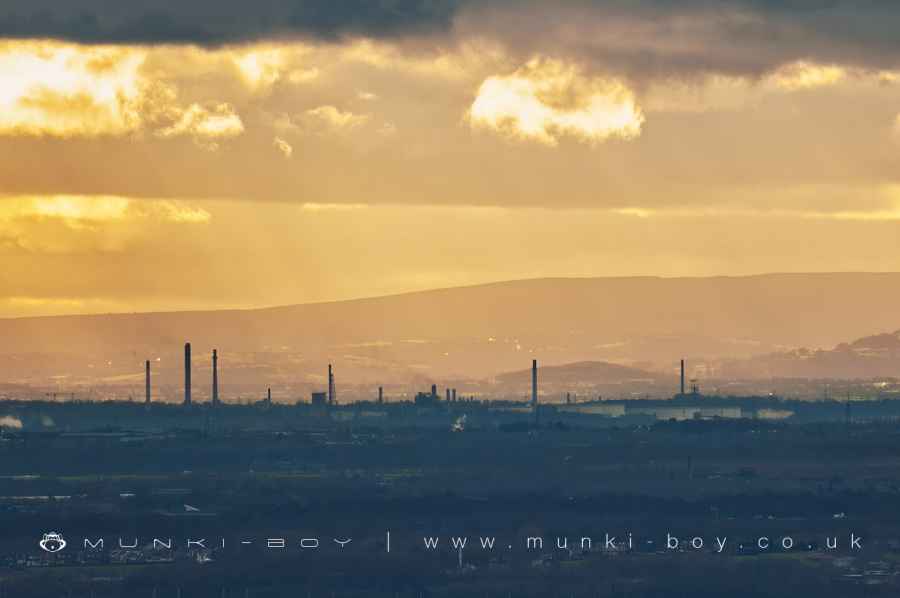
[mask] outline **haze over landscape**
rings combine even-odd
[[[236,384],[321,382],[326,362],[336,363],[345,384],[422,384],[447,380],[505,379],[503,372],[521,369],[536,357],[547,366],[600,361],[576,377],[603,383],[645,378],[672,385],[678,359],[688,357],[704,378],[767,378],[771,377],[856,378],[896,375],[900,361],[900,338],[891,332],[899,328],[895,297],[900,296],[900,274],[844,274],[778,274],[747,277],[540,279],[436,290],[357,300],[244,310],[39,317],[0,319],[0,375],[8,382],[58,385],[63,390],[104,383],[142,382],[144,359],[152,359],[162,381],[177,385],[181,372],[182,344],[189,340],[197,352],[199,368],[209,368],[205,355],[217,347],[226,379]],[[619,369],[603,363],[632,366]]]

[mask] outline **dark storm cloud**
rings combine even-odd
[[[900,2],[893,0],[797,0],[786,2],[761,0],[572,0],[564,2],[529,2],[527,11],[521,3],[502,2],[480,3],[478,11],[462,10],[456,28],[499,38],[522,53],[535,52],[558,54],[637,78],[683,76],[713,72],[740,75],[760,75],[788,62],[802,60],[824,63],[830,62],[875,69],[900,69]]]
[[[48,37],[82,42],[222,44],[299,37],[330,40],[355,36],[394,38],[407,36],[432,37],[438,45],[476,35],[502,42],[511,52],[524,56],[535,53],[569,57],[634,76],[687,76],[710,71],[746,75],[759,74],[792,60],[831,62],[874,68],[900,68],[900,0],[555,0],[209,0],[0,0],[0,37],[25,38]]]
[[[326,39],[349,35],[380,37],[431,32],[448,28],[462,0],[257,0],[252,2],[245,0],[66,0],[4,0],[0,5],[0,36],[14,38],[53,38],[80,42],[141,43],[189,43],[209,45],[292,36],[309,36]]]

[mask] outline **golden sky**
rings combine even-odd
[[[553,276],[708,276],[783,271],[900,271],[900,48],[893,47],[900,9],[846,0],[809,14],[770,3],[733,0],[714,10],[701,0],[688,0],[680,10],[662,1],[497,2],[437,2],[408,13],[286,14],[283,27],[199,16],[189,10],[135,26],[123,15],[99,12],[95,20],[25,18],[31,4],[21,2],[15,18],[0,13],[0,316],[260,306],[346,298],[508,279]],[[286,0],[266,0],[276,23]]]

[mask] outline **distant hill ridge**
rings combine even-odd
[[[374,298],[244,310],[70,316],[0,319],[0,356],[60,354],[59,363],[40,371],[95,375],[98,365],[112,363],[110,375],[138,372],[144,358],[158,358],[176,380],[183,342],[192,341],[198,364],[213,347],[219,348],[223,368],[228,368],[230,355],[289,353],[286,367],[319,371],[322,363],[332,360],[375,372],[408,368],[428,378],[445,375],[478,378],[527,367],[533,354],[546,366],[586,361],[675,363],[680,356],[744,358],[803,347],[835,347],[839,342],[900,328],[900,273],[836,273],[832,274],[773,274],[738,277],[682,278],[557,278],[525,280],[416,292]],[[7,360],[0,364],[0,379],[10,380],[30,362]]]
[[[802,348],[753,357],[742,361],[730,362],[723,367],[721,374],[727,377],[768,377],[864,379],[881,377],[888,378],[900,378],[900,331],[863,337],[853,341],[840,343],[831,349],[820,349]]]

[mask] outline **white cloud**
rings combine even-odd
[[[284,52],[277,48],[261,48],[242,51],[234,56],[233,60],[245,82],[254,90],[264,89],[270,87],[281,78],[286,59]]]
[[[233,62],[237,67],[244,82],[255,92],[265,92],[270,90],[275,84],[284,79],[293,84],[306,84],[319,78],[320,70],[316,67],[309,67],[298,64],[313,51],[310,46],[298,43],[292,43],[278,47],[266,45],[240,50],[231,50]],[[209,52],[214,56],[216,52]],[[222,51],[229,53],[228,49]]]
[[[797,61],[780,67],[768,77],[768,81],[782,89],[790,91],[833,85],[842,81],[847,75],[847,69],[837,65],[825,65],[801,61]]]
[[[298,84],[308,83],[317,79],[320,74],[320,69],[313,67],[309,68],[291,70],[288,75],[288,79],[291,83]]]
[[[273,144],[278,151],[286,158],[291,158],[293,152],[293,148],[288,142],[283,139],[279,137],[274,137]]]
[[[116,196],[55,195],[43,197],[5,197],[0,202],[0,222],[9,225],[16,222],[42,220],[58,220],[75,229],[100,224],[142,219],[152,219],[164,222],[179,223],[208,223],[212,217],[209,212],[201,208],[192,207],[180,201],[164,199],[134,199]]]
[[[644,116],[631,90],[618,80],[586,77],[577,67],[555,60],[535,58],[511,75],[490,77],[482,83],[468,113],[470,123],[517,138],[536,141],[555,146],[563,136],[570,136],[586,142],[595,143],[611,138],[631,139],[640,135]]]
[[[205,107],[195,103],[184,110],[177,110],[181,114],[174,123],[158,131],[157,134],[163,137],[169,137],[183,135],[189,135],[199,142],[204,143],[213,142],[218,139],[227,139],[241,134],[244,130],[243,122],[229,103],[221,103]]]
[[[8,243],[0,243],[0,251],[17,253],[65,255],[99,253],[121,253],[160,229],[173,227],[208,225],[212,220],[211,212],[179,200],[165,199],[135,199],[118,196],[54,195],[50,196],[7,196],[0,199],[0,230]]]
[[[326,125],[331,128],[338,129],[351,129],[359,126],[368,120],[368,115],[363,115],[355,114],[349,111],[342,111],[332,105],[324,105],[306,111],[304,114],[306,118],[307,122],[316,122]]]
[[[852,81],[857,84],[872,85],[889,85],[893,80],[891,71],[870,71],[848,68],[837,65],[826,65],[802,61],[782,65],[760,78],[719,74],[711,74],[691,79],[667,78],[650,81],[641,97],[641,102],[648,112],[679,112],[736,111],[758,104],[767,97],[797,92],[838,86]]]
[[[301,207],[302,210],[308,212],[333,212],[354,211],[368,208],[368,204],[343,204],[321,203],[304,203]]]
[[[147,61],[151,50],[139,47],[89,46],[46,41],[0,41],[0,134],[11,135],[62,137],[89,137],[137,135],[148,130],[160,137],[191,136],[195,139],[207,141],[232,137],[243,132],[243,124],[231,105],[223,102],[185,104],[179,101],[179,91],[158,68],[147,68]],[[263,65],[258,67],[257,77],[264,78],[266,71]],[[245,65],[241,72],[251,72],[250,67]]]
[[[137,103],[143,89],[139,69],[147,53],[138,49],[99,47],[83,48],[75,45],[46,42],[2,42],[0,46],[0,133],[60,137],[119,135],[135,131],[142,125]]]

